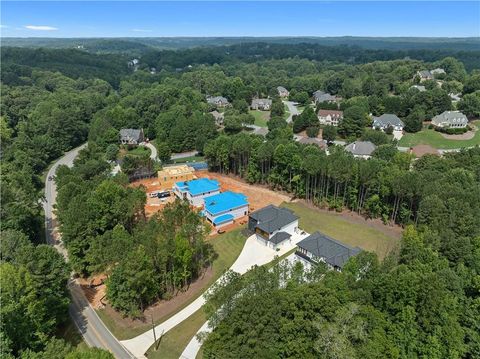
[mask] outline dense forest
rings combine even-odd
[[[120,128],[142,128],[167,161],[171,152],[197,150],[206,156],[211,170],[234,175],[284,191],[319,206],[336,210],[351,209],[367,217],[408,226],[401,251],[381,263],[369,252],[352,263],[345,273],[316,273],[307,282],[297,269],[288,274],[288,285],[272,277],[271,286],[248,297],[239,296],[205,344],[206,357],[237,357],[241,351],[258,357],[299,356],[305,357],[326,356],[338,347],[337,357],[433,357],[470,358],[479,357],[479,250],[480,156],[478,148],[438,158],[428,156],[416,161],[408,154],[398,152],[390,136],[367,128],[370,114],[395,113],[406,122],[406,131],[417,132],[423,121],[445,110],[460,109],[472,118],[480,116],[480,68],[476,52],[457,53],[447,50],[427,50],[383,51],[305,44],[291,45],[257,43],[173,51],[145,51],[137,71],[127,66],[127,55],[96,54],[70,49],[2,48],[1,101],[1,268],[2,298],[0,336],[6,357],[37,358],[80,358],[84,355],[59,338],[68,318],[69,293],[66,288],[71,269],[81,276],[107,272],[107,298],[112,306],[128,316],[140,316],[143,309],[157,300],[169,298],[198,278],[216,256],[206,239],[204,221],[180,201],[149,220],[144,215],[145,191],[129,186],[126,174],[111,176],[111,168],[119,153],[118,136]],[[315,112],[309,107],[289,125],[285,120],[283,107],[274,90],[279,85],[289,88],[292,97],[307,104],[313,91],[321,89],[344,98],[339,105],[346,117],[336,133],[330,132],[330,155],[313,146],[299,145],[292,133],[311,128]],[[51,162],[66,151],[88,141],[88,148],[80,152],[73,168],[59,167],[55,181],[58,186],[57,215],[70,260],[67,265],[60,254],[45,244],[42,206],[44,174]],[[251,99],[265,95],[274,99],[266,138],[251,134],[245,126],[254,122],[247,109]],[[379,145],[370,161],[358,160],[331,143],[338,135],[348,142],[361,138]],[[209,112],[215,108],[206,102],[206,95],[224,95],[233,105],[225,111],[224,128],[218,128]],[[426,81],[424,93],[412,88],[417,70],[445,68],[442,88],[433,81]],[[271,274],[258,269],[238,285],[268,279]],[[257,319],[263,318],[257,332],[241,331]],[[453,105],[448,93],[461,93],[462,100]],[[212,315],[221,301],[212,297]],[[150,73],[149,66],[157,67],[156,73]]]

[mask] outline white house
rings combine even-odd
[[[206,198],[220,193],[220,186],[218,181],[207,178],[198,179],[187,181],[180,181],[175,183],[173,189],[174,194],[179,198],[187,200],[191,205],[197,207],[201,207],[204,203],[204,199]]]
[[[228,191],[204,198],[204,208],[203,213],[205,217],[213,226],[217,228],[233,223],[237,219],[248,215],[249,209],[249,204],[245,195],[229,191]]]
[[[433,118],[431,122],[435,127],[444,128],[465,128],[468,124],[468,120],[466,116],[462,112],[458,111],[444,111],[443,113],[438,115]]]
[[[343,120],[343,111],[335,110],[328,110],[320,109],[317,114],[320,124],[336,126],[338,126],[341,120]]]
[[[282,208],[272,205],[270,205],[254,212],[249,215],[248,227],[250,231],[255,233],[257,240],[271,248],[276,249],[291,241],[291,236],[298,231],[298,217],[290,210],[286,208]]]

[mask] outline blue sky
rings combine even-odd
[[[111,1],[99,2],[91,1],[79,2],[71,1],[55,2],[33,1],[1,1],[1,36],[30,37],[128,37],[197,36],[402,36],[451,37],[480,36],[480,1],[463,2],[453,1],[427,2],[405,1],[401,2],[387,1],[366,2],[360,1],[292,2],[288,1],[240,2],[229,1],[221,2],[167,2]]]

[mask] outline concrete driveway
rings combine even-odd
[[[286,119],[287,123],[293,122],[292,121],[293,114],[294,115],[299,115],[300,113],[294,102],[290,101],[283,101],[283,102],[288,108],[288,110],[290,113],[289,117]]]
[[[232,265],[231,269],[243,275],[247,270],[251,268],[250,262],[250,258],[254,258],[257,265],[267,264],[273,260],[275,256],[281,256],[293,249],[297,243],[308,236],[310,234],[307,233],[303,234],[295,234],[292,238],[291,243],[286,244],[279,252],[267,247],[254,238],[255,236],[250,237],[236,262]],[[208,328],[208,322],[205,322],[188,344],[180,356],[181,359],[195,359],[202,344],[197,338],[197,334],[204,332],[211,332],[212,328]],[[296,255],[292,254],[287,257],[288,261],[293,261]]]
[[[263,265],[272,261],[276,256],[280,256],[286,253],[295,247],[297,242],[309,235],[307,234],[302,235],[298,234],[292,236],[291,242],[283,247],[280,251],[276,251],[264,245],[257,240],[254,235],[248,238],[238,258],[230,268],[238,273],[243,274],[255,265]],[[182,310],[164,322],[156,326],[155,330],[158,336],[162,335],[189,317],[203,306],[205,301],[203,294]],[[144,333],[134,338],[120,342],[136,357],[139,358],[145,358],[144,354],[154,343],[153,330],[149,330]],[[190,349],[191,353],[195,352],[194,358],[202,343],[195,343],[196,338],[194,337],[185,350]]]
[[[403,137],[403,131],[399,131],[395,130],[394,132],[393,130],[393,135],[394,139],[399,140]]]

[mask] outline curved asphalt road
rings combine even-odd
[[[74,279],[70,279],[68,285],[72,297],[72,301],[69,307],[69,313],[76,326],[89,346],[97,347],[108,350],[118,359],[127,359],[134,358],[112,334],[104,324],[90,305],[79,286]],[[65,155],[55,162],[48,172],[45,182],[45,199],[43,204],[45,215],[45,219],[46,239],[48,244],[52,245],[68,260],[67,252],[57,233],[55,218],[53,211],[53,206],[56,199],[56,186],[54,181],[49,181],[47,177],[54,176],[59,165],[73,166],[73,162],[80,150],[87,146],[85,144],[66,153]]]

